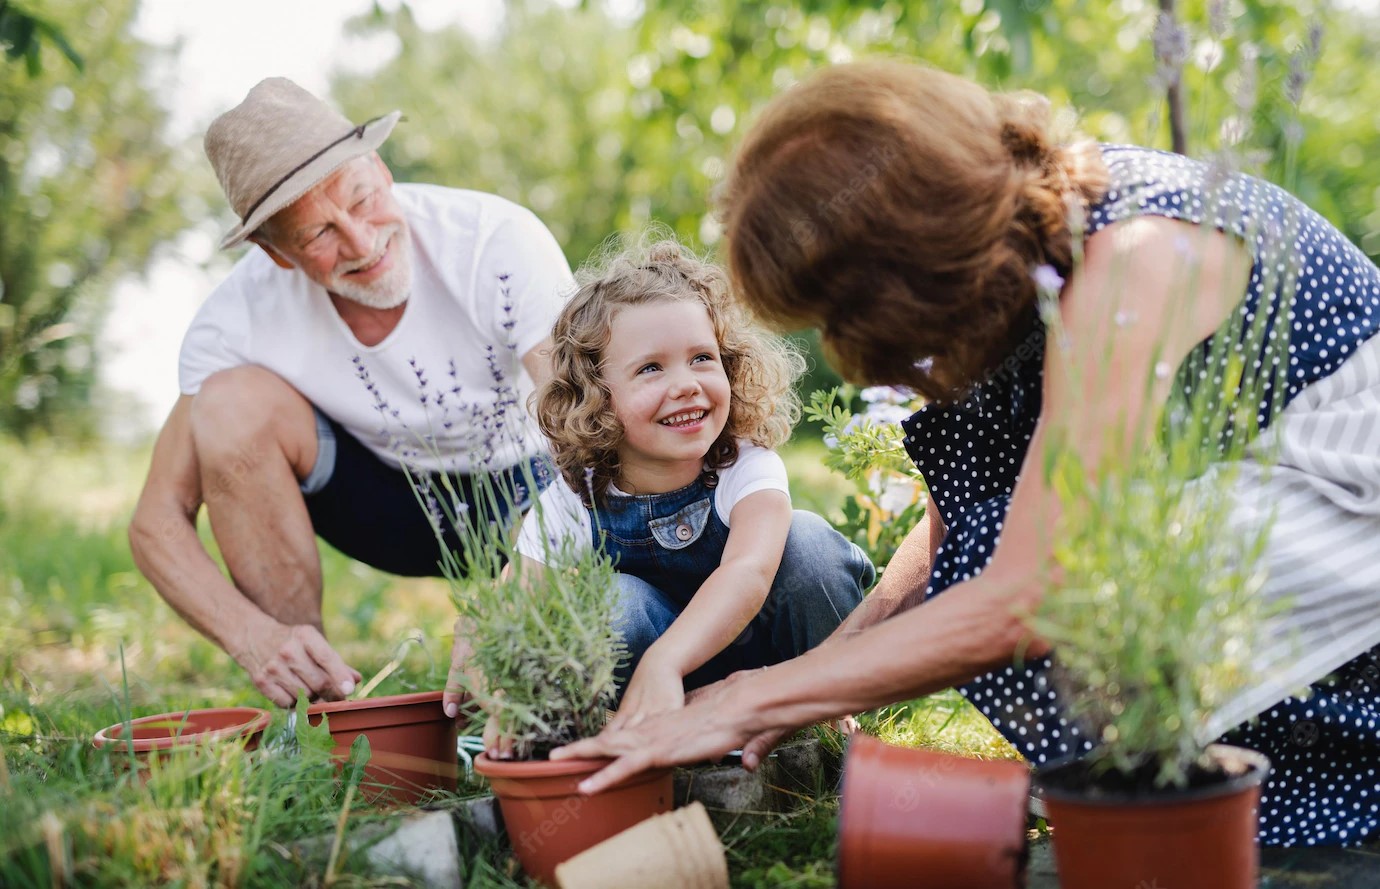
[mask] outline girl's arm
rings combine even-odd
[[[1038,604],[1048,572],[1050,536],[1061,505],[1044,480],[1044,461],[1052,439],[1071,449],[1090,470],[1149,439],[1149,419],[1167,396],[1173,370],[1196,344],[1216,330],[1240,300],[1251,265],[1240,243],[1218,232],[1163,218],[1143,217],[1110,226],[1087,240],[1085,265],[1063,291],[1059,310],[1067,339],[1050,342],[1046,350],[1044,411],[1031,442],[992,561],[980,575],[934,599],[861,632],[777,666],[729,682],[685,708],[628,729],[613,731],[554,751],[552,759],[580,756],[616,756],[615,762],[580,786],[590,794],[646,767],[708,759],[743,745],[749,767],[765,752],[753,739],[808,723],[930,693],[962,683],[1040,648],[1029,636],[1022,617]]]
[[[746,496],[732,507],[729,533],[720,565],[708,577],[667,631],[646,651],[630,682],[612,726],[635,725],[654,712],[678,708],[684,703],[683,678],[730,645],[760,611],[768,595],[779,566],[793,517],[789,497],[780,490],[761,490]]]

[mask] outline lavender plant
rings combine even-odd
[[[1258,432],[1257,406],[1265,386],[1280,382],[1284,362],[1252,372],[1243,357],[1264,349],[1266,311],[1246,323],[1238,313],[1203,352],[1191,355],[1179,372],[1181,378],[1214,379],[1215,386],[1176,386],[1163,410],[1141,427],[1149,444],[1089,467],[1057,433],[1048,447],[1043,471],[1063,510],[1052,541],[1055,570],[1046,578],[1046,593],[1027,625],[1054,648],[1052,678],[1070,712],[1096,745],[1088,759],[1094,776],[1110,770],[1157,787],[1186,785],[1196,764],[1204,767],[1213,714],[1260,677],[1251,657],[1270,617],[1288,603],[1264,601],[1263,553],[1271,524],[1245,521],[1237,508],[1237,481],[1247,445]],[[1057,306],[1058,287],[1046,282],[1037,285],[1054,360],[1061,360],[1068,347]],[[1065,364],[1072,379],[1108,379],[1105,367],[1079,369]],[[1164,379],[1171,370],[1161,362],[1152,373]],[[1186,275],[1184,294],[1195,292],[1191,273]],[[1257,450],[1252,457],[1268,461],[1268,453]]]
[[[480,720],[491,716],[519,759],[543,758],[553,748],[598,733],[615,698],[615,671],[628,655],[615,626],[616,604],[613,563],[595,548],[577,549],[570,540],[543,534],[545,565],[521,558],[516,547],[516,527],[523,514],[543,528],[542,506],[537,496],[550,478],[545,464],[511,460],[522,453],[522,431],[528,422],[515,378],[520,363],[512,339],[485,351],[491,386],[481,397],[467,399],[453,361],[438,384],[416,360],[410,362],[420,402],[429,420],[426,430],[399,429],[398,414],[382,397],[362,359],[356,359],[356,374],[368,390],[437,542],[439,563],[458,614],[457,630],[472,649],[465,670],[448,677],[448,688],[462,690],[478,705]],[[472,468],[467,491],[454,475],[421,468],[439,463],[441,442],[462,442]],[[498,279],[504,330],[515,328],[506,275]]]

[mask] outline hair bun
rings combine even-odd
[[[1000,139],[1008,154],[1019,164],[1036,167],[1045,166],[1051,159],[1051,150],[1047,133],[1050,115],[1050,103],[1046,97],[1031,92],[993,95],[1000,121]]]

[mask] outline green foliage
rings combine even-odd
[[[163,54],[128,36],[137,6],[135,0],[50,0],[24,51],[33,59],[40,33],[61,50],[60,33],[71,34],[88,64],[76,78],[68,65],[27,70],[15,65],[0,65],[0,427],[21,433],[40,428],[81,431],[92,398],[97,357],[94,342],[106,294],[120,275],[145,269],[156,245],[176,234],[185,224],[184,209],[194,206],[196,195],[183,170],[184,158],[162,137],[165,113],[151,85]],[[6,6],[4,22],[20,13]]]
[[[49,21],[20,9],[8,0],[0,0],[0,44],[9,60],[23,59],[29,77],[36,77],[42,70],[41,46],[44,39],[60,52],[77,71],[84,70],[84,61],[68,42],[62,31]]]
[[[410,119],[383,149],[400,178],[490,190],[532,207],[552,228],[576,265],[612,232],[636,230],[653,220],[668,224],[683,241],[713,246],[720,239],[710,200],[727,168],[733,148],[763,103],[817,67],[880,53],[918,59],[994,87],[1037,90],[1083,112],[1082,127],[1099,139],[1167,146],[1168,134],[1150,41],[1157,9],[1155,3],[1089,4],[1082,0],[979,0],[951,5],[902,0],[866,5],[830,0],[679,0],[650,4],[630,18],[622,4],[592,2],[570,6],[542,0],[511,4],[496,37],[483,41],[456,28],[427,32],[407,12],[365,15],[354,26],[360,33],[396,36],[400,53],[376,75],[340,77],[334,91],[356,118],[402,107]],[[1230,3],[1220,28],[1209,21],[1207,0],[1178,4],[1193,52],[1183,75],[1190,119],[1196,130],[1241,132],[1241,149],[1261,149],[1270,173],[1294,187],[1357,241],[1380,237],[1376,178],[1363,161],[1380,150],[1379,85],[1364,76],[1366,60],[1380,50],[1380,30],[1360,12],[1335,9],[1319,0],[1300,3],[1248,0]],[[1292,61],[1307,45],[1312,26],[1324,28],[1325,52],[1298,108],[1281,93]],[[1255,99],[1243,104],[1240,71],[1255,70]],[[1286,167],[1292,137],[1295,163]]]
[[[403,466],[420,507],[427,515],[441,550],[440,565],[458,613],[456,632],[471,648],[464,670],[448,678],[447,689],[461,688],[479,706],[478,719],[492,718],[518,759],[542,759],[555,747],[599,733],[615,697],[615,673],[627,651],[616,628],[617,602],[612,561],[603,551],[545,527],[544,505],[535,495],[523,521],[535,523],[544,546],[544,557],[540,563],[519,555],[514,528],[479,516],[522,516],[526,493],[541,490],[529,464],[518,464],[514,485],[484,471],[472,472],[470,496],[462,498],[450,475],[417,471],[403,450]],[[495,408],[480,424],[486,436],[474,444],[470,465],[490,467],[493,454],[512,452],[519,443],[510,440],[521,424],[508,412],[523,409],[501,370],[494,370],[499,397]],[[433,462],[441,462],[430,437],[402,429]],[[453,529],[459,545],[451,548],[444,530]]]
[[[615,671],[627,652],[614,626],[617,616],[613,565],[607,556],[596,548],[577,549],[573,539],[547,540],[546,565],[522,560],[510,536],[494,524],[480,529],[466,523],[460,531],[467,551],[481,547],[510,563],[508,570],[469,579],[459,571],[457,558],[444,562],[463,631],[473,650],[468,671],[451,678],[473,697],[485,716],[493,716],[501,735],[512,740],[513,752],[518,759],[544,758],[554,747],[599,733],[614,702]],[[537,501],[526,520],[542,523],[542,505]]]
[[[875,399],[867,413],[855,414],[849,406],[858,392],[853,387],[815,392],[804,409],[805,417],[820,424],[830,449],[823,462],[852,483],[855,491],[844,498],[839,529],[866,552],[877,566],[884,568],[908,533],[922,521],[926,507],[924,481],[903,449],[899,418],[909,414],[913,406],[901,407],[912,399],[908,394],[883,387],[865,390],[867,397]]]
[[[1261,355],[1269,313],[1262,308],[1248,327],[1238,312],[1183,368],[1164,405],[1132,429],[1108,428],[1098,462],[1088,463],[1064,426],[1048,426],[1043,478],[1058,497],[1062,515],[1051,538],[1056,569],[1044,577],[1045,594],[1027,624],[1054,649],[1053,680],[1072,716],[1080,720],[1096,747],[1089,757],[1095,772],[1109,769],[1135,778],[1149,771],[1156,786],[1184,786],[1209,741],[1209,718],[1259,678],[1252,659],[1267,620],[1283,605],[1263,600],[1263,558],[1270,522],[1256,524],[1239,519],[1236,484],[1248,444],[1258,433],[1257,413],[1265,386],[1282,387],[1287,358],[1252,373],[1242,356]],[[1067,357],[1068,339],[1061,325],[1056,292],[1041,294],[1052,361],[1062,361],[1074,386],[1094,403],[1101,399],[1096,384],[1109,379],[1110,354],[1095,357],[1093,366],[1075,366]],[[1186,269],[1185,300],[1192,302],[1198,280]],[[1268,450],[1255,448],[1251,460],[1268,462]],[[1284,272],[1282,293],[1291,294],[1292,277]],[[1271,342],[1264,353],[1267,358],[1285,347]],[[1136,445],[1122,448],[1118,440],[1127,434]],[[1266,293],[1278,282],[1269,270]],[[1190,392],[1182,380],[1202,380]],[[1288,304],[1280,307],[1282,320],[1291,317]]]
[[[1150,764],[1157,770],[1156,783],[1182,785],[1207,740],[1201,733],[1211,714],[1255,679],[1250,658],[1267,612],[1260,594],[1263,577],[1258,567],[1265,537],[1233,533],[1230,470],[1184,480],[1159,453],[1157,458],[1138,460],[1134,472],[1093,481],[1080,465],[1064,461],[1054,477],[1064,503],[1078,504],[1062,527],[1054,555],[1062,572],[1030,626],[1056,648],[1056,674],[1072,713],[1092,729],[1097,747],[1092,758],[1103,766],[1131,775]]]

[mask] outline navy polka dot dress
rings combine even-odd
[[[1106,195],[1089,210],[1088,235],[1130,216],[1155,215],[1210,225],[1240,237],[1255,261],[1236,324],[1227,323],[1216,336],[1234,336],[1260,379],[1260,427],[1269,427],[1302,393],[1345,367],[1349,374],[1361,361],[1346,362],[1364,348],[1375,352],[1379,367],[1380,270],[1330,224],[1284,191],[1268,183],[1176,155],[1128,146],[1101,148],[1112,179]],[[1259,840],[1264,844],[1350,844],[1376,833],[1380,815],[1380,650],[1369,640],[1365,650],[1346,654],[1344,664],[1307,675],[1311,695],[1280,699],[1251,722],[1228,731],[1223,740],[1263,751],[1274,765],[1262,795]],[[927,597],[977,575],[991,558],[1040,409],[1045,332],[1037,323],[1009,360],[961,403],[929,405],[904,422],[906,449],[925,477],[948,532],[935,556]],[[1091,749],[1089,741],[1063,713],[1059,697],[1047,678],[1048,658],[1000,668],[969,683],[961,690],[1031,762],[1039,764]],[[1187,359],[1175,380],[1187,392],[1214,374],[1205,360],[1210,340]],[[1380,517],[1380,457],[1359,470],[1354,485],[1345,465],[1335,486],[1364,489],[1363,472],[1375,473],[1375,499],[1360,510]],[[1359,453],[1380,453],[1380,423],[1356,431]],[[1368,408],[1372,422],[1380,413],[1379,389]]]

